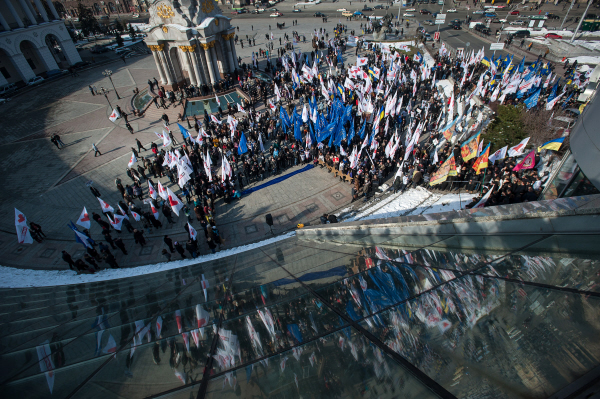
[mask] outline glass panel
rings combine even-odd
[[[379,398],[421,398],[425,399],[437,397],[428,388],[406,371],[397,363],[351,327],[346,327],[343,331],[339,331],[294,349],[224,374],[209,381],[206,398],[230,399],[246,399],[263,397],[284,398],[321,398],[326,399],[338,397],[349,398],[364,396]]]
[[[567,287],[585,291],[600,292],[600,256],[595,249],[600,241],[596,235],[555,235],[539,242],[522,251],[494,262],[476,273],[491,276],[506,277],[525,281],[536,282],[561,287]]]
[[[560,169],[555,176],[551,181],[547,183],[547,186],[542,194],[538,200],[552,200],[557,198],[565,187],[566,185],[572,177],[574,172],[577,167],[576,161],[573,155],[569,150],[568,154],[560,167]]]
[[[600,348],[597,344],[597,336],[600,331],[600,318],[598,298],[510,283],[497,279],[467,275],[437,288],[413,300],[361,322],[363,326],[457,397],[487,396],[497,398],[534,397],[547,397],[599,365]]]

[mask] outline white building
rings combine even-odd
[[[0,0],[0,87],[10,83],[25,82],[38,75],[42,75],[47,71],[62,69],[81,61],[81,59],[67,30],[64,23],[60,18],[51,0]]]
[[[170,0],[156,1],[150,8],[150,28],[146,42],[148,46],[152,51],[162,83],[171,86],[186,81],[194,85],[213,84],[222,79],[226,74],[234,72],[238,67],[238,61],[234,43],[235,29],[230,23],[231,19],[222,15],[214,0],[201,0],[182,6],[179,2]]]

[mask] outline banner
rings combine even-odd
[[[480,134],[482,133],[477,133],[479,134],[473,136],[468,140],[461,146],[461,155],[464,161],[466,162],[473,158],[477,156]]]
[[[457,174],[455,163],[454,155],[453,155],[445,161],[439,168],[439,169],[432,174],[430,181],[431,186],[439,184],[445,182],[449,176],[456,176]]]

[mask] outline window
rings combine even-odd
[[[31,69],[35,70],[36,68],[36,67],[32,59],[31,58],[27,58],[29,59],[26,59],[28,63],[31,68]]]

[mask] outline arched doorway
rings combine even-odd
[[[223,78],[225,74],[226,74],[228,70],[228,66],[223,49],[220,42],[216,39],[214,49],[216,54],[217,62],[217,71],[221,79],[222,78]]]
[[[175,47],[171,47],[169,51],[169,56],[173,70],[174,75],[173,76],[176,82],[180,82],[184,80],[183,72],[181,66],[178,49],[175,45]]]
[[[64,50],[60,42],[56,36],[52,34],[48,34],[45,39],[45,43],[53,56],[60,69],[68,68],[68,62],[64,53]]]
[[[0,73],[8,83],[16,83],[22,80],[21,76],[11,60],[11,59],[4,49],[0,48]]]
[[[20,44],[20,50],[23,55],[25,59],[28,63],[32,70],[36,75],[40,75],[41,73],[46,72],[45,64],[40,58],[38,50],[33,43],[28,40],[23,40]]]
[[[66,15],[66,11],[62,3],[58,1],[54,1],[53,4],[56,10],[59,14],[61,16],[62,16]],[[48,14],[51,15],[53,14]]]
[[[116,13],[117,10],[116,9],[115,5],[111,2],[109,2],[108,5],[109,9],[111,13]]]
[[[101,8],[99,4],[98,3],[94,3],[93,7],[95,15],[99,15],[101,12]]]

